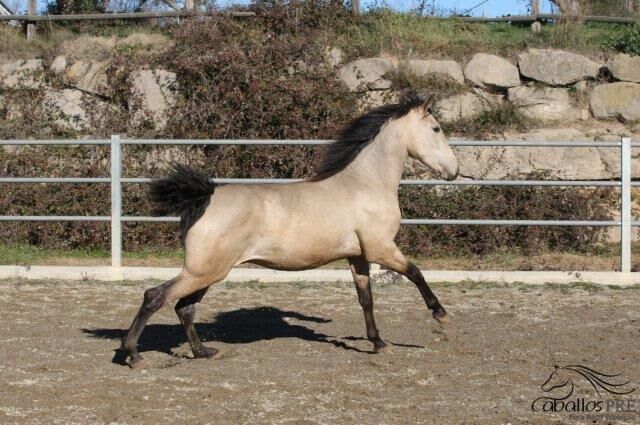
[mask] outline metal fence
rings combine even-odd
[[[262,17],[254,12],[242,11],[231,11],[227,12],[213,11],[174,10],[170,11],[123,12],[105,13],[58,15],[16,14],[0,15],[0,21],[20,21],[29,23],[46,22],[75,21],[136,20],[158,18],[184,18],[208,16],[230,16],[236,18],[258,18]],[[530,23],[547,20],[551,21],[576,20],[583,22],[624,23],[632,24],[640,20],[637,16],[593,16],[589,15],[581,16],[570,16],[559,14],[532,14],[530,15],[513,15],[498,17],[466,16],[440,16],[424,15],[423,19],[440,20],[452,20],[470,23],[496,23],[500,22],[509,23],[517,22],[522,23]]]
[[[554,147],[589,148],[593,147],[618,149],[620,153],[620,178],[615,180],[468,180],[445,181],[441,180],[401,180],[401,185],[484,186],[552,186],[575,187],[616,187],[621,189],[620,219],[609,221],[567,220],[497,220],[435,219],[402,219],[402,225],[479,225],[558,226],[574,226],[619,227],[621,231],[621,272],[631,272],[631,226],[640,226],[640,221],[632,221],[631,210],[631,187],[640,186],[640,182],[631,182],[631,147],[640,147],[640,142],[633,142],[628,138],[623,138],[617,142],[562,142],[496,141],[450,141],[450,146],[465,147]],[[111,172],[109,177],[83,178],[58,177],[54,178],[38,177],[0,177],[0,184],[37,183],[94,183],[111,184],[111,216],[0,216],[0,221],[99,221],[111,223],[111,266],[122,267],[122,222],[178,222],[179,217],[122,216],[122,184],[149,183],[152,178],[136,177],[122,177],[122,146],[127,145],[280,145],[311,146],[332,143],[328,140],[165,140],[122,139],[115,134],[111,139],[93,140],[0,140],[0,145],[42,145],[46,146],[61,145],[110,145]],[[231,184],[285,183],[299,181],[294,179],[252,179],[220,178],[212,180],[218,183]]]

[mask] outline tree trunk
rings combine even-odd
[[[537,15],[535,14],[540,14],[540,0],[531,0],[531,10],[532,14]]]
[[[587,0],[552,0],[559,8],[561,13],[565,15],[574,16],[583,16],[586,12],[586,6]]]

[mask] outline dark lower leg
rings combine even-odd
[[[121,348],[131,358],[130,365],[133,366],[137,363],[143,360],[142,356],[138,353],[137,344],[139,338],[149,318],[165,304],[163,296],[167,287],[173,283],[172,280],[162,285],[146,290],[144,296],[144,300],[126,336],[122,341]]]
[[[195,328],[194,324],[196,309],[195,304],[201,301],[208,289],[208,287],[197,291],[187,297],[181,298],[176,305],[175,310],[180,320],[184,327],[192,351],[195,358],[210,358],[214,356],[218,353],[217,349],[205,347],[202,343],[201,340]]]
[[[433,311],[433,317],[437,320],[441,322],[445,321],[447,314],[435,295],[431,290],[425,280],[420,270],[413,264],[409,263],[407,270],[404,275],[416,285],[422,296],[428,308]]]
[[[387,346],[380,338],[375,321],[373,311],[373,303],[370,285],[368,282],[363,289],[358,285],[356,285],[358,292],[359,300],[364,313],[367,335],[368,339],[374,344],[375,351],[377,352],[383,349]]]
[[[360,304],[363,310],[367,334],[368,339],[374,344],[374,350],[377,352],[383,349],[387,346],[380,337],[378,332],[374,317],[373,308],[373,299],[371,291],[369,272],[369,263],[361,257],[349,260]]]

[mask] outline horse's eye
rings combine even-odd
[[[439,127],[435,127],[433,128],[434,132],[439,133],[441,130],[441,128]]]

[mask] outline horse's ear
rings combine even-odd
[[[431,114],[432,112],[432,107],[436,99],[436,98],[435,94],[431,93],[430,93],[425,96],[424,95],[424,100],[423,102],[422,107],[425,113]]]

